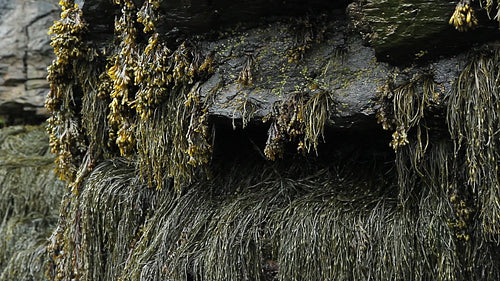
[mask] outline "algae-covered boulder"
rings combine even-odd
[[[60,17],[49,30],[55,58],[48,70],[49,92],[45,104],[51,115],[47,122],[50,149],[55,155],[55,174],[65,181],[64,195],[56,227],[52,219],[37,237],[47,237],[46,229],[53,228],[48,247],[39,239],[27,253],[12,245],[5,253],[18,253],[18,259],[5,265],[4,274],[28,276],[26,259],[48,253],[47,272],[49,280],[377,280],[499,280],[500,198],[498,130],[500,52],[497,23],[498,1],[353,1],[192,1],[150,0],[82,1],[62,0]],[[6,231],[22,231],[23,225],[12,219]],[[5,173],[9,185],[16,189],[15,173]],[[33,160],[26,162],[23,155],[17,163],[46,165]],[[53,174],[38,176],[34,178],[53,179]]]

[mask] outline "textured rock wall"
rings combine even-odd
[[[0,114],[5,122],[28,122],[44,117],[46,113],[43,107],[45,97],[49,87],[46,80],[47,72],[46,68],[51,62],[54,56],[50,44],[50,38],[47,34],[48,27],[59,17],[60,9],[55,0],[36,1],[32,0],[1,0],[0,5]]]

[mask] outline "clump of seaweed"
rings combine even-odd
[[[396,150],[396,166],[399,182],[401,203],[405,205],[409,201],[421,184],[413,185],[408,183],[415,182],[415,178],[422,177],[430,180],[441,177],[442,182],[441,187],[446,193],[449,202],[449,206],[452,210],[448,215],[448,226],[457,238],[467,241],[472,237],[474,230],[474,222],[473,217],[475,213],[474,192],[462,184],[464,180],[460,173],[464,170],[460,162],[454,162],[449,159],[452,152],[445,143],[441,144],[437,143],[432,145],[443,148],[433,148],[429,154],[427,151],[431,145],[429,141],[431,133],[426,125],[425,112],[430,106],[439,103],[439,97],[434,90],[435,84],[431,74],[422,74],[414,77],[409,83],[392,90],[389,83],[382,88],[378,103],[379,109],[377,115],[378,121],[383,124],[384,129],[396,128],[391,145]],[[439,174],[434,173],[427,175],[432,169],[425,166],[427,162],[434,163],[441,163],[444,168]],[[457,111],[455,116],[464,116],[462,112]],[[409,134],[411,128],[415,128],[415,133]]]
[[[210,55],[204,59],[192,44],[184,42],[172,53],[156,31],[155,25],[158,18],[159,1],[145,1],[138,13],[133,1],[115,1],[121,7],[121,14],[115,23],[115,30],[120,39],[117,52],[107,57],[109,64],[106,73],[84,62],[94,61],[97,54],[85,61],[80,57],[72,57],[70,64],[84,64],[86,73],[74,69],[60,74],[61,78],[69,78],[79,79],[79,84],[73,81],[73,86],[78,84],[83,92],[81,113],[86,124],[84,126],[88,141],[88,153],[84,156],[85,144],[77,116],[81,105],[64,106],[72,116],[59,118],[64,120],[69,119],[73,135],[79,135],[78,154],[69,148],[54,147],[62,156],[68,156],[60,161],[63,166],[75,162],[70,177],[65,177],[76,188],[102,154],[113,155],[113,147],[118,147],[121,156],[131,156],[134,152],[139,151],[139,156],[149,158],[138,161],[145,176],[153,186],[152,178],[156,179],[160,188],[164,177],[178,176],[179,180],[189,178],[194,172],[192,167],[201,166],[208,162],[210,151],[208,138],[206,102],[200,101],[197,81],[202,79],[211,71],[212,59]],[[137,139],[148,133],[140,131],[149,127],[160,111],[172,115],[169,119],[179,121],[168,124],[163,129],[168,131],[168,145],[159,148],[156,144],[144,142],[138,144]],[[177,163],[179,168],[170,168],[168,173],[159,172],[165,165],[151,162],[151,154],[169,154],[169,163]],[[143,24],[145,33],[152,32],[145,47],[137,39],[136,21]],[[84,23],[73,41],[80,47],[85,48],[80,33],[84,32]],[[53,85],[60,88],[67,84],[53,78]],[[67,158],[74,154],[80,157],[69,163]],[[174,106],[171,110],[160,110],[166,104]],[[81,11],[74,5],[75,12],[81,19]],[[52,120],[58,120],[59,112],[54,112]],[[68,101],[73,99],[68,85]],[[149,135],[149,139],[157,141],[156,136]],[[109,111],[102,107],[109,102]],[[185,124],[184,118],[190,118],[190,123]],[[180,103],[184,107],[180,108],[173,101]],[[69,7],[63,6],[63,12],[67,11]],[[107,113],[107,121],[102,117]],[[179,115],[178,110],[185,112]],[[66,137],[70,134],[61,134]]]
[[[268,131],[268,137],[264,151],[265,156],[269,159],[274,161],[275,160],[283,157],[284,151],[285,150],[284,145],[284,136],[281,131],[276,122],[272,122]]]
[[[61,20],[56,22],[52,28],[52,42],[57,58],[49,69],[49,79],[52,89],[47,100],[47,107],[52,113],[49,123],[52,151],[58,154],[58,169],[62,178],[68,181],[70,189],[75,192],[95,164],[104,157],[112,157],[117,155],[130,157],[139,151],[140,170],[148,182],[161,188],[164,177],[175,177],[177,182],[188,181],[194,175],[196,167],[204,165],[210,160],[210,150],[207,114],[208,98],[202,101],[198,81],[203,81],[212,70],[212,55],[203,56],[191,42],[182,42],[172,53],[155,28],[159,17],[159,1],[145,1],[139,11],[132,0],[118,0],[114,2],[122,11],[115,21],[115,31],[119,39],[116,48],[107,55],[105,51],[99,52],[87,46],[84,41],[86,30],[81,9],[71,1],[61,1],[62,11]],[[169,114],[169,120],[174,122],[161,125],[163,132],[157,136],[152,128],[158,128],[158,116],[162,114]],[[149,38],[147,44],[138,39],[141,31],[136,28],[138,22],[143,24],[144,37]],[[108,63],[106,70],[102,68],[104,55]],[[157,146],[160,142],[165,142],[165,146]],[[172,109],[165,109],[166,104]],[[165,164],[159,162],[167,159]],[[159,158],[151,158],[152,154]]]
[[[467,31],[476,27],[479,21],[475,17],[473,8],[470,5],[470,0],[461,0],[456,6],[455,10],[449,21],[449,24],[454,26],[458,31],[463,32]]]
[[[160,189],[165,177],[172,177],[177,182],[175,186],[179,188],[183,182],[189,182],[195,173],[195,168],[209,162],[212,147],[209,143],[209,136],[207,110],[210,100],[209,95],[202,99],[199,87],[199,83],[194,81],[202,78],[211,68],[211,58],[207,57],[203,60],[195,48],[189,47],[187,42],[184,42],[173,52],[164,68],[165,72],[156,72],[162,76],[166,75],[166,79],[172,79],[170,84],[167,80],[162,89],[158,89],[156,96],[144,96],[140,93],[151,93],[151,88],[139,92],[137,108],[142,103],[146,103],[156,108],[137,121],[137,128],[136,133],[138,141],[137,145],[140,158],[139,164],[141,170],[151,185],[155,183]]]
[[[48,79],[51,88],[46,100],[46,107],[53,115],[47,120],[48,124],[47,129],[50,135],[50,143],[52,152],[57,154],[56,165],[56,170],[61,179],[72,181],[76,176],[84,152],[86,147],[81,128],[79,124],[78,107],[75,101],[75,97],[74,88],[79,84],[77,75],[78,63],[85,58],[88,48],[81,41],[83,33],[86,31],[86,25],[82,17],[81,9],[72,0],[61,0],[60,4],[62,8],[61,19],[55,22],[48,33],[52,35],[51,45],[54,49],[56,57],[51,66],[48,67]]]
[[[423,276],[423,280],[433,279],[444,280],[495,280],[500,274],[495,268],[496,259],[494,252],[498,250],[498,244],[489,242],[482,234],[481,226],[475,211],[469,204],[474,195],[463,192],[457,195],[457,191],[463,191],[464,180],[463,175],[464,170],[457,162],[453,152],[454,148],[453,142],[446,139],[432,142],[424,157],[420,158],[418,162],[413,161],[419,152],[417,141],[413,141],[408,145],[397,151],[396,158],[396,167],[399,190],[399,202],[409,222],[416,219],[417,225],[430,223],[430,225],[414,233],[418,237],[424,237],[426,247],[443,250],[437,259],[422,256],[419,260],[440,264],[428,277]],[[464,265],[483,264],[492,271],[490,275],[483,270],[474,266],[465,268]],[[478,247],[482,249],[482,253],[477,252]],[[416,213],[411,211],[416,209],[420,210]],[[413,221],[410,225],[416,225]]]
[[[208,142],[209,138],[208,123],[207,112],[208,114],[208,104],[207,106],[208,99],[205,99],[205,104],[202,103],[201,98],[199,83],[198,83],[193,86],[184,104],[190,111],[190,120],[187,131],[187,140],[188,146],[187,153],[189,156],[188,164],[194,167],[205,165],[209,162],[211,156],[212,150],[211,146]]]
[[[499,23],[499,28],[500,26],[500,1],[496,0],[488,0],[484,1],[480,1],[481,6],[485,6],[485,8],[488,14],[488,17],[491,19],[496,19]],[[496,1],[496,15],[492,16],[491,17],[491,13],[495,4]]]
[[[245,87],[252,86],[253,82],[252,68],[254,67],[254,59],[252,54],[247,54],[246,56],[245,63],[238,77],[237,81],[240,85]]]
[[[455,153],[457,161],[464,161],[465,171],[465,182],[456,188],[464,188],[458,194],[470,194],[474,196],[478,214],[482,222],[484,234],[497,241],[500,233],[500,183],[498,177],[499,146],[496,135],[499,130],[499,120],[498,113],[500,109],[500,103],[498,99],[500,86],[500,72],[498,68],[500,61],[500,52],[498,48],[480,50],[465,67],[455,84],[455,88],[449,98],[447,118],[450,134],[456,145]]]
[[[461,32],[465,32],[474,29],[478,25],[478,21],[474,14],[474,10],[472,7],[472,2],[478,2],[477,5],[486,10],[487,14],[490,19],[496,19],[499,23],[500,27],[500,2],[495,0],[480,0],[476,1],[470,0],[460,0],[457,4],[454,12],[449,21],[449,24],[454,26],[457,30]],[[496,14],[492,16],[492,12],[494,9],[496,3]]]
[[[143,55],[139,57],[138,66],[135,71],[135,84],[139,86],[134,103],[137,113],[141,119],[146,119],[150,117],[153,111],[165,98],[168,93],[167,88],[168,86],[173,80],[172,74],[168,73],[169,67],[169,57],[170,51],[165,44],[158,41],[159,35],[158,33],[154,33],[149,39]],[[140,67],[142,66],[149,66],[147,67]]]
[[[150,31],[154,31],[159,17],[157,10],[159,9],[161,1],[157,0],[146,0],[141,8],[137,14],[137,21],[143,24],[144,25],[143,32],[146,33]]]
[[[198,85],[191,87],[192,95],[190,99],[185,87],[177,89],[178,93],[172,91],[172,96],[161,106],[155,112],[150,118],[138,121],[137,128],[139,163],[141,171],[150,184],[161,188],[166,177],[174,178],[176,189],[180,190],[181,186],[190,182],[195,173],[195,168],[208,162],[211,154],[211,146],[208,141],[209,135],[206,113],[199,97],[195,96],[198,90]]]
[[[322,139],[324,140],[324,130],[326,122],[329,118],[331,109],[333,104],[333,99],[330,93],[326,91],[318,91],[311,96],[306,103],[304,109],[305,114],[304,119],[305,126],[304,133],[304,140],[303,142],[305,151],[311,152],[311,148],[312,150],[317,151],[319,140]]]
[[[141,232],[141,227],[147,217],[151,215],[149,210],[154,203],[154,190],[147,188],[141,181],[133,165],[129,165],[125,159],[119,158],[100,164],[96,169],[87,179],[85,188],[78,199],[79,204],[77,213],[79,225],[77,236],[81,238],[81,253],[96,253],[92,255],[82,255],[80,262],[77,266],[81,267],[81,275],[79,280],[118,280],[121,271]]]
[[[286,99],[282,101],[280,105],[274,107],[271,116],[273,120],[268,133],[268,138],[264,152],[264,153],[268,159],[273,160],[283,157],[284,147],[284,142],[287,141],[296,140],[299,135],[303,135],[304,131],[304,94],[296,92],[289,95]]]
[[[140,118],[145,119],[151,116],[153,110],[166,99],[164,98],[168,93],[168,87],[174,80],[172,70],[173,66],[169,56],[172,52],[168,48],[165,43],[160,40],[160,36],[156,29],[156,22],[158,18],[158,10],[160,2],[152,0],[150,1],[145,1],[137,16],[137,21],[144,25],[144,33],[152,31],[154,33],[149,37],[147,46],[145,47],[142,55],[140,55],[136,66],[134,70],[135,83],[139,88],[136,94],[133,104]]]
[[[188,42],[181,43],[174,52],[171,52],[156,30],[155,22],[158,18],[159,1],[146,1],[138,14],[138,21],[144,24],[144,32],[153,32],[146,45],[134,68],[135,84],[138,88],[134,101],[130,103],[136,109],[138,117],[135,132],[140,159],[139,161],[140,169],[149,184],[161,188],[165,177],[172,177],[176,183],[175,187],[180,188],[182,182],[189,182],[194,174],[196,167],[205,165],[210,159],[211,147],[208,141],[209,136],[207,114],[208,98],[202,101],[198,81],[212,71],[212,58],[209,54],[204,60],[196,48]]]
[[[293,39],[292,48],[287,51],[286,56],[289,63],[298,63],[304,56],[307,50],[311,47],[314,42],[321,42],[323,38],[324,33],[326,30],[325,25],[319,23],[325,21],[325,17],[321,16],[317,18],[306,17],[297,20],[292,24],[292,28],[295,34]]]
[[[394,129],[394,117],[393,119],[394,114],[393,109],[394,111],[394,107],[392,104],[393,97],[393,93],[391,89],[390,82],[386,82],[385,84],[378,89],[378,93],[376,103],[375,101],[376,107],[376,115],[377,123],[381,124],[384,130],[390,130]]]
[[[428,143],[428,133],[426,127],[421,121],[425,121],[424,116],[426,108],[439,102],[439,96],[434,89],[435,85],[432,73],[416,74],[408,83],[391,90],[391,83],[386,83],[380,90],[378,103],[377,121],[382,124],[383,128],[387,130],[395,127],[396,131],[392,135],[392,139],[390,146],[395,150],[408,144],[408,134],[410,130],[415,127],[416,131],[419,152],[416,156],[419,158],[423,157]],[[393,108],[389,108],[388,104],[392,104]]]
[[[54,157],[50,152],[47,135],[43,127],[16,126],[0,129],[0,215],[1,219],[0,224],[0,280],[44,280],[47,261],[47,240],[57,220],[57,213],[58,209],[53,207],[59,205],[63,190],[63,183],[59,181],[53,170],[54,166]]]
[[[268,131],[268,137],[264,153],[268,159],[273,160],[283,157],[285,142],[298,141],[297,151],[302,152],[310,152],[313,148],[316,152],[319,142],[319,138],[323,136],[325,124],[329,116],[329,111],[330,107],[333,103],[330,94],[324,91],[318,91],[308,98],[304,94],[296,92],[289,95],[279,106],[275,106],[271,114],[268,118],[274,119]]]
[[[84,129],[86,138],[88,141],[88,152],[91,156],[90,162],[93,163],[103,158],[109,157],[113,154],[111,148],[112,146],[109,142],[109,127],[107,121],[107,117],[109,113],[109,106],[110,101],[109,96],[112,84],[105,70],[98,71],[100,70],[88,64],[81,68],[86,69],[89,82],[84,85],[84,93],[82,101],[82,107],[81,111],[82,117],[82,125]],[[94,86],[98,84],[98,88]]]
[[[258,106],[256,103],[249,98],[245,96],[245,97],[241,98],[237,101],[237,105],[234,110],[233,113],[232,124],[234,131],[236,128],[236,117],[237,111],[240,115],[241,121],[241,127],[244,128],[248,125],[253,116],[259,111]]]
[[[109,138],[115,141],[119,149],[122,156],[130,156],[135,149],[134,126],[133,113],[130,105],[133,100],[132,88],[134,79],[134,70],[137,64],[136,30],[135,23],[136,9],[133,1],[129,0],[117,1],[121,6],[122,14],[119,19],[115,22],[115,30],[121,40],[119,53],[112,57],[113,64],[108,70],[108,74],[113,84],[112,90],[110,94],[111,101],[110,108],[110,112],[108,115],[108,121],[110,128]]]

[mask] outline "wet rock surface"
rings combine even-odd
[[[168,34],[172,37],[185,37],[194,34],[198,34],[238,24],[249,26],[256,25],[259,21],[272,19],[281,16],[300,16],[308,12],[312,14],[346,7],[347,1],[343,0],[327,1],[317,0],[304,2],[296,0],[290,1],[275,0],[269,1],[257,0],[259,1],[197,0],[182,1],[176,0],[161,1],[160,7],[161,15],[159,19],[160,25],[160,32]],[[91,0],[81,0],[77,1],[82,8],[86,20],[91,23],[91,30],[113,35],[114,17],[120,12],[109,1]],[[144,2],[140,0],[134,0],[135,6],[140,7]]]
[[[348,6],[347,12],[350,16],[352,24],[365,35],[365,38],[375,50],[378,59],[400,65],[432,59],[459,53],[476,44],[500,38],[500,32],[497,21],[489,19],[484,7],[475,2],[471,5],[477,18],[477,26],[467,32],[460,32],[448,23],[454,11],[458,1],[408,1],[378,0],[370,0],[368,1],[355,1]]]
[[[344,1],[316,1],[305,3],[298,1],[258,1],[250,3],[240,1],[163,1],[160,7],[160,16],[158,28],[172,47],[184,40],[193,42],[204,56],[213,56],[215,65],[213,74],[199,85],[203,96],[211,95],[216,102],[209,108],[210,116],[241,120],[246,123],[248,119],[258,121],[271,113],[274,106],[293,93],[300,93],[307,97],[319,92],[328,92],[334,101],[331,106],[330,126],[341,128],[372,121],[376,110],[375,101],[380,88],[389,81],[394,81],[396,87],[409,82],[415,75],[430,72],[435,74],[436,90],[443,99],[463,66],[463,61],[470,45],[478,45],[498,37],[499,33],[496,22],[487,18],[484,11],[478,8],[481,25],[472,32],[459,32],[447,23],[457,3],[450,1],[435,3],[431,1],[418,1],[400,4],[385,0],[348,3]],[[84,16],[89,23],[89,30],[97,34],[89,37],[90,42],[105,47],[113,34],[113,18],[118,11],[109,3],[101,1],[82,1]],[[241,81],[244,75],[250,75],[249,81]],[[134,1],[139,8],[142,1]]]

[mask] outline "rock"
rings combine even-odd
[[[336,113],[332,117],[342,127],[357,120],[360,115],[372,115],[373,99],[377,93],[377,89],[386,82],[391,68],[387,63],[377,63],[373,49],[362,45],[362,41],[358,36],[347,37],[346,21],[340,19],[325,22],[326,28],[319,43],[312,43],[297,61],[290,61],[289,53],[294,47],[294,32],[287,24],[277,23],[265,28],[255,28],[216,42],[207,43],[209,51],[215,51],[217,60],[225,62],[218,65],[213,76],[202,85],[202,92],[209,93],[216,92],[216,102],[210,109],[211,114],[233,118],[241,118],[243,103],[254,112],[251,117],[259,119],[271,113],[273,104],[282,100],[292,93],[298,92],[309,97],[318,92],[329,92],[334,102],[332,111]],[[252,80],[251,85],[242,85],[237,79],[248,60],[252,61],[251,65]]]
[[[460,33],[447,23],[457,2],[451,1],[444,2],[422,1],[401,5],[393,3],[389,0],[372,0],[364,2],[352,2],[347,9],[348,20],[344,15],[345,1],[313,1],[305,4],[300,1],[255,1],[250,4],[244,1],[162,1],[159,31],[167,36],[174,47],[181,40],[190,39],[201,34],[200,47],[205,54],[215,52],[218,63],[213,75],[201,85],[202,92],[206,94],[212,90],[216,92],[216,103],[209,108],[212,115],[241,119],[241,106],[244,102],[253,109],[245,113],[258,120],[269,114],[274,104],[282,100],[287,94],[299,91],[309,96],[319,91],[326,91],[332,94],[334,102],[330,123],[339,126],[347,126],[374,114],[374,99],[380,86],[385,83],[391,74],[400,70],[390,65],[415,62],[421,64],[413,72],[425,69],[440,69],[445,65],[459,65],[457,59],[449,58],[441,60],[437,57],[445,53],[455,54],[474,43],[479,43],[499,35],[494,21],[485,20],[484,11],[477,8],[481,26],[472,32]],[[0,10],[0,33],[4,39],[0,42],[0,115],[21,114],[25,106],[31,108],[41,108],[49,85],[45,80],[47,67],[53,58],[53,52],[49,44],[48,28],[59,15],[59,8],[55,1],[19,1],[3,0]],[[114,18],[121,13],[110,1],[81,0],[76,2],[81,6],[89,28],[89,44],[107,46],[114,33]],[[316,36],[298,60],[291,61],[287,54],[298,46],[295,41],[301,26],[290,22],[283,17],[318,18],[329,14],[328,20],[314,23],[317,34],[306,35]],[[242,85],[237,81],[241,71],[250,58],[252,64],[251,71],[253,75],[251,85]],[[449,90],[455,72],[443,72],[443,93]],[[352,29],[362,32],[372,48],[365,46],[359,36],[352,33]],[[216,34],[237,25],[243,26],[223,36]],[[142,1],[135,1],[138,7]]]
[[[0,49],[0,116],[8,120],[26,120],[26,114],[36,114],[28,118],[32,120],[42,120],[47,117],[45,109],[43,111],[44,100],[49,88],[48,82],[44,81],[47,75],[46,69],[54,57],[50,42],[50,38],[47,34],[48,28],[52,25],[53,21],[59,18],[59,8],[56,0],[37,1],[23,0],[2,0],[0,4]]]
[[[206,53],[214,52],[217,64],[213,75],[201,85],[201,93],[214,94],[216,102],[210,107],[210,114],[233,119],[252,119],[256,121],[271,113],[273,106],[287,98],[290,94],[298,92],[308,97],[320,92],[328,92],[333,100],[330,110],[330,126],[339,128],[356,126],[361,127],[374,121],[375,103],[380,88],[396,77],[394,88],[403,85],[411,80],[413,76],[426,72],[434,73],[437,91],[443,98],[451,89],[452,83],[457,77],[465,59],[466,53],[454,55],[410,67],[402,68],[377,60],[376,49],[364,45],[362,38],[350,32],[345,18],[340,12],[335,14],[312,28],[322,27],[321,39],[312,41],[297,61],[290,61],[289,53],[296,45],[296,32],[289,23],[279,22],[238,32],[217,41],[204,41],[199,44],[201,49]],[[250,72],[253,80],[247,85],[243,85],[238,79],[243,69],[251,61]]]
[[[307,12],[314,13],[320,11],[327,11],[333,8],[343,8],[346,4],[345,0],[326,1],[318,0],[309,1],[305,3],[299,0],[284,1],[280,0],[273,0],[269,1],[261,0],[253,1],[231,0],[190,0],[186,1],[172,0],[165,0],[160,3],[161,16],[159,20],[161,33],[169,33],[171,37],[182,36],[188,36],[242,23],[248,26],[254,25],[267,17],[303,15]],[[110,3],[112,1],[88,0],[77,1],[82,8],[85,19],[91,24],[91,32],[113,34],[114,17],[121,11]],[[140,8],[144,1],[134,0],[135,5]]]
[[[241,1],[162,1],[157,29],[169,42],[169,47],[173,48],[184,40],[192,41],[204,55],[214,54],[215,65],[213,74],[200,85],[202,95],[213,95],[215,102],[209,109],[209,115],[247,122],[251,120],[258,121],[271,113],[273,106],[287,98],[292,93],[300,93],[307,97],[319,92],[328,92],[333,100],[331,105],[329,123],[333,127],[363,126],[367,122],[374,122],[375,101],[380,88],[390,80],[394,82],[396,87],[409,82],[413,76],[426,72],[434,72],[439,94],[443,97],[451,90],[451,81],[456,79],[469,46],[487,41],[498,37],[497,23],[485,17],[484,11],[476,7],[480,25],[471,32],[458,32],[448,22],[457,2],[411,1],[403,4],[388,0],[371,0],[364,2],[354,2],[347,6],[345,1],[316,1],[305,3],[298,1],[256,1],[251,4]],[[119,9],[106,1],[82,0],[83,14],[89,25],[90,34],[89,43],[106,47],[111,49],[114,24],[113,18],[120,13]],[[243,82],[239,79],[245,67],[249,70],[251,81]],[[364,42],[358,34],[360,31],[364,37]],[[142,1],[135,1],[138,8]],[[397,65],[410,66],[404,68]]]
[[[378,59],[396,64],[404,64],[416,60],[432,59],[440,56],[453,54],[465,50],[474,44],[486,42],[495,38],[500,38],[500,32],[497,21],[489,19],[484,8],[475,3],[471,4],[478,21],[478,27],[467,32],[460,32],[448,23],[454,11],[458,1],[435,1],[431,0],[417,1],[409,1],[379,0],[368,0],[351,3],[347,10],[356,29],[364,33],[370,45],[375,49]]]

